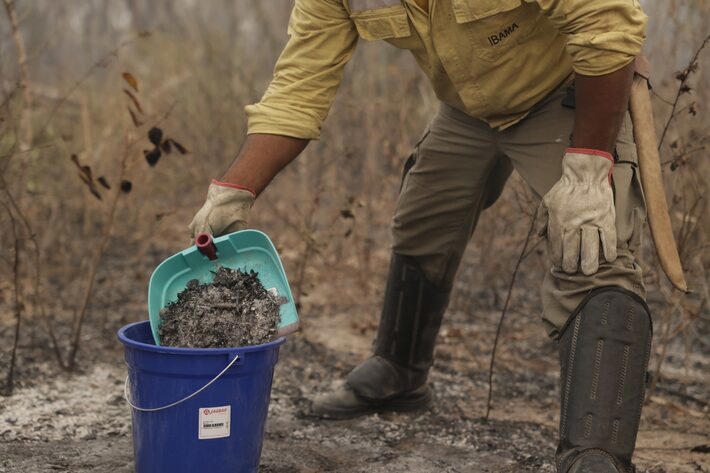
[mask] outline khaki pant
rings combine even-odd
[[[503,131],[492,129],[486,124],[444,104],[407,162],[393,224],[394,252],[416,258],[429,279],[442,287],[451,286],[467,243],[475,229],[480,213],[496,201],[514,168],[539,196],[543,196],[561,177],[563,153],[570,144],[575,110],[562,104],[568,89],[564,85],[539,103],[523,121]],[[615,197],[618,257],[614,263],[602,263],[595,275],[569,274],[553,268],[547,273],[542,287],[543,319],[551,336],[557,338],[574,310],[590,290],[604,286],[619,286],[645,297],[642,272],[635,258],[645,220],[645,206],[638,173],[636,150],[633,142],[630,118],[627,112],[618,138],[613,176]],[[478,238],[496,238],[496,235],[479,235]]]

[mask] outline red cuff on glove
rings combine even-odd
[[[612,183],[613,177],[614,158],[610,153],[603,151],[594,149],[584,148],[576,148],[570,147],[565,151],[568,153],[584,154],[589,155],[594,155],[606,158],[612,163],[608,173],[608,179],[610,184]]]
[[[211,184],[227,187],[244,190],[248,191],[254,195],[255,198],[257,196],[256,195],[255,191],[247,187],[242,185],[224,182],[213,179]]]
[[[595,155],[603,157],[610,160],[613,164],[614,160],[613,157],[610,153],[603,151],[594,149],[582,148],[575,148],[569,147],[571,148],[567,148],[566,152],[580,154]]]

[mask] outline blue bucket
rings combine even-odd
[[[136,473],[172,473],[206,471],[213,473],[250,473],[258,471],[274,369],[284,337],[265,344],[238,348],[210,349],[175,348],[155,345],[149,321],[128,324],[119,330],[118,337],[125,347],[125,359],[128,369],[125,391],[126,399],[132,408],[133,441]]]

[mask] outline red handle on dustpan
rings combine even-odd
[[[196,236],[195,242],[197,249],[203,254],[208,257],[209,260],[213,260],[217,259],[217,254],[216,247],[213,240],[211,235],[208,233],[201,233]]]

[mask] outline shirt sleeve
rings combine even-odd
[[[277,134],[305,139],[319,139],[321,126],[334,100],[337,89],[342,79],[344,67],[352,56],[357,42],[357,32],[341,0],[296,0],[289,22],[288,31],[289,39],[276,64],[273,79],[259,103],[250,105],[245,108],[248,119],[248,134],[259,133]]]
[[[637,0],[525,0],[536,2],[550,21],[567,37],[567,51],[571,55],[575,72],[585,75],[594,76],[611,73],[630,63],[640,52],[645,38],[646,16]]]

